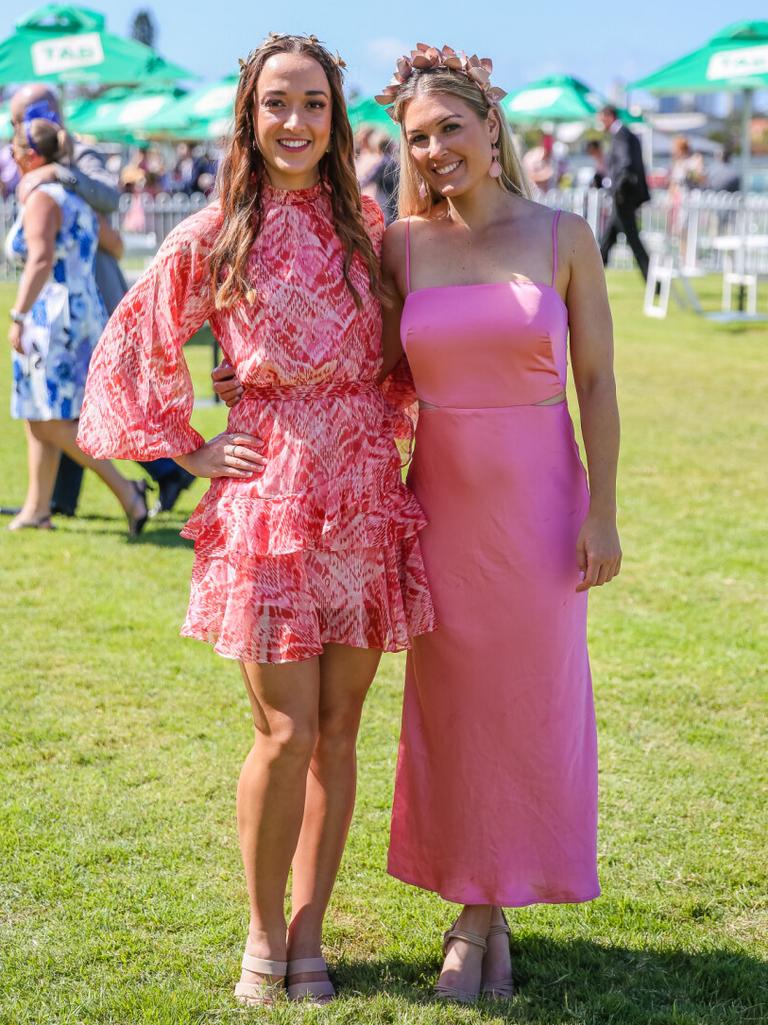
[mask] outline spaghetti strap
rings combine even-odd
[[[407,217],[405,224],[405,246],[406,250],[405,257],[406,279],[406,294],[410,293],[411,289],[410,260],[411,255],[410,250],[410,217]]]
[[[555,287],[556,278],[558,267],[558,236],[557,231],[561,210],[558,209],[554,214],[552,225],[552,276],[551,287]]]

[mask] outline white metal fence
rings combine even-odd
[[[675,196],[659,191],[641,209],[641,232],[649,250],[675,254],[682,265],[692,270],[718,272],[722,270],[724,254],[716,241],[725,237],[768,236],[768,195],[694,191]],[[125,263],[129,270],[140,268],[152,256],[171,229],[187,216],[206,205],[207,199],[202,195],[126,195],[122,196],[115,219],[125,241]],[[580,188],[552,191],[538,198],[547,205],[572,211],[584,216],[598,238],[610,213],[610,197],[602,190]],[[760,273],[768,273],[768,246],[759,246],[747,253],[748,269]],[[3,242],[16,215],[16,201],[0,199],[0,234]],[[627,246],[620,242],[611,253],[611,267],[626,268],[632,267],[632,256]],[[12,280],[19,270],[6,260],[4,244],[0,252],[0,280]]]

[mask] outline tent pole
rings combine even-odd
[[[747,208],[747,201],[749,182],[751,147],[751,129],[753,90],[748,88],[743,90],[740,174],[739,231],[740,238],[736,264],[736,271],[742,278],[738,287],[738,308],[740,312],[744,312],[746,301],[746,288],[742,277],[746,273],[747,259],[747,223],[748,219]]]
[[[753,89],[743,89],[743,98],[741,142],[741,191],[747,193],[751,159],[751,126],[753,103]]]

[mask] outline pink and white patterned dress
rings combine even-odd
[[[375,382],[381,366],[381,309],[370,290],[364,261],[356,256],[348,273],[363,301],[359,311],[343,276],[343,249],[334,227],[330,195],[322,184],[304,190],[284,191],[264,187],[262,226],[247,267],[256,299],[216,311],[210,287],[208,257],[223,216],[215,203],[185,220],[166,239],[150,268],[116,309],[92,358],[78,438],[81,448],[95,456],[146,460],[189,453],[205,442],[190,425],[194,394],[181,347],[207,320],[244,387],[244,397],[229,413],[228,431],[253,433],[263,440],[266,470],[250,479],[216,478],[181,533],[196,542],[189,608],[181,634],[212,642],[220,655],[249,662],[272,663],[301,660],[320,654],[326,642],[393,651],[408,648],[410,637],[434,629],[434,616],[417,534],[427,524],[421,508],[402,481],[400,456],[394,440],[403,425]],[[378,252],[383,234],[383,218],[375,203],[363,196],[365,225]]]

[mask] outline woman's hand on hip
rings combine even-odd
[[[622,553],[614,515],[601,516],[590,512],[582,526],[577,541],[577,559],[583,578],[576,588],[576,592],[583,592],[594,586],[601,586],[614,578],[620,572]]]
[[[258,451],[263,447],[263,441],[255,436],[249,434],[223,432],[192,453],[175,457],[175,461],[185,469],[196,476],[210,478],[226,477],[244,479],[262,473],[267,461]]]

